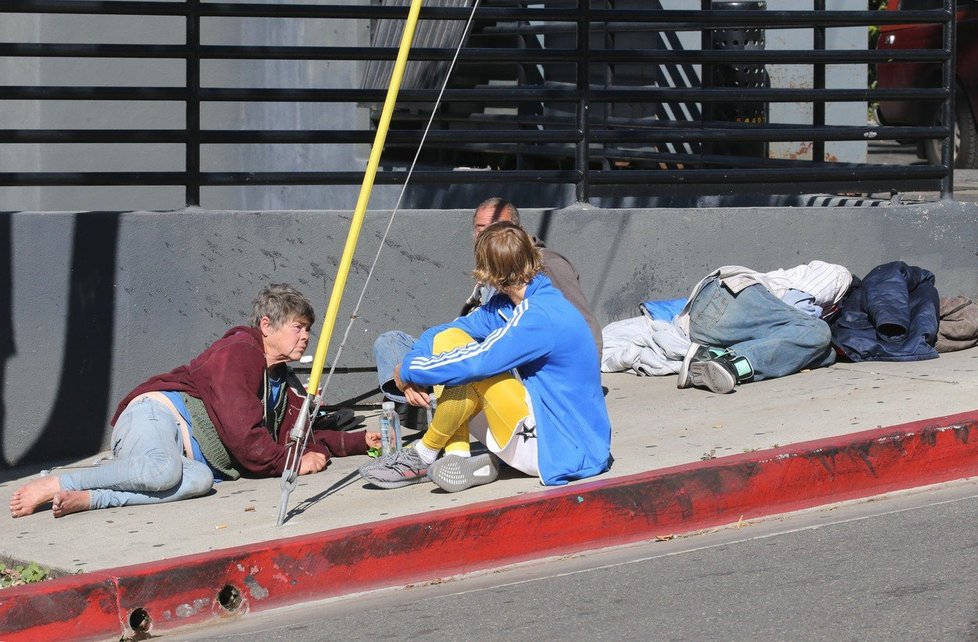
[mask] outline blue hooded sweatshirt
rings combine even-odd
[[[419,385],[463,385],[515,369],[529,394],[537,427],[538,459],[541,481],[547,485],[558,485],[599,474],[609,469],[611,464],[610,445],[611,430],[600,379],[599,355],[587,324],[575,307],[554,287],[547,276],[539,274],[528,283],[522,303],[515,305],[505,294],[497,294],[487,303],[455,321],[431,328],[422,334],[402,363],[400,373],[403,380]],[[439,355],[432,355],[433,336],[448,328],[460,328],[475,340],[470,344]]]

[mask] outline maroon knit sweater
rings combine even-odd
[[[131,400],[138,395],[153,391],[171,391],[184,392],[201,400],[223,443],[234,459],[242,473],[253,476],[274,476],[282,474],[287,454],[288,435],[298,416],[306,391],[296,391],[288,386],[288,407],[276,441],[264,424],[263,392],[266,366],[261,332],[258,328],[238,326],[230,329],[218,340],[187,364],[179,366],[169,372],[153,376],[126,395],[120,403],[112,419],[113,425]],[[367,448],[364,431],[349,433],[332,430],[315,430],[307,445],[307,450],[335,456],[366,454]]]

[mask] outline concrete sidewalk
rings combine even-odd
[[[157,632],[215,617],[392,583],[434,579],[482,566],[653,537],[655,528],[675,528],[670,533],[737,521],[737,510],[753,516],[973,474],[978,468],[977,439],[968,445],[968,432],[978,418],[978,348],[922,362],[841,364],[780,379],[741,386],[730,396],[675,388],[675,377],[641,378],[624,374],[603,375],[613,428],[614,467],[603,476],[557,489],[542,488],[534,479],[507,473],[496,483],[449,495],[426,483],[387,492],[366,486],[355,471],[365,458],[335,458],[325,473],[300,478],[285,526],[275,527],[280,497],[279,479],[247,480],[219,484],[210,496],[178,503],[94,511],[54,520],[49,510],[19,519],[0,517],[0,557],[39,563],[63,572],[84,574],[22,589],[5,589],[6,606],[0,606],[0,637],[11,640],[20,621],[39,628],[22,634],[107,637],[140,629],[140,617],[148,618],[147,630]],[[477,522],[483,528],[539,529],[541,542],[534,550],[516,551],[490,560],[469,552],[427,577],[418,569],[390,577],[357,559],[408,556],[447,538],[476,552],[487,531],[471,526]],[[851,445],[859,447],[858,480],[855,484],[839,462],[822,460],[813,472],[769,468],[813,452],[833,452]],[[715,511],[730,486],[723,475],[736,468],[744,477],[776,475],[763,492],[753,481],[736,487],[739,499]],[[269,580],[253,585],[263,563],[273,568],[294,593],[264,602]],[[808,485],[840,483],[809,497],[784,485],[817,473],[821,465],[828,477]],[[709,483],[711,516],[701,520],[691,474],[701,481],[705,472],[717,478]],[[6,504],[13,490],[28,478],[23,471],[7,471],[0,486],[0,500]],[[656,493],[681,505],[674,521],[665,520],[648,495]],[[924,464],[912,459],[920,449],[899,441],[912,438],[937,451]],[[240,586],[223,579],[224,566],[237,564],[245,575]],[[571,516],[567,511],[583,503],[596,512]],[[498,520],[509,510],[518,522],[503,527]],[[184,583],[167,602],[168,589],[159,583]],[[875,444],[897,444],[880,459]],[[631,496],[637,508],[623,508],[622,494]],[[940,430],[957,430],[946,444]],[[65,605],[65,594],[77,603],[75,612]],[[189,597],[195,587],[209,598]],[[97,615],[86,612],[98,602]],[[556,530],[545,537],[550,521]]]

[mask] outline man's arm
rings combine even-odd
[[[310,441],[314,440],[319,444],[327,448],[331,455],[341,457],[366,454],[371,445],[368,432],[364,431],[347,432],[334,430],[321,430],[313,432]]]
[[[458,328],[463,330],[476,341],[481,341],[505,322],[498,312],[498,308],[490,302],[475,309],[466,316],[459,317],[452,321],[432,327],[422,333],[409,352],[409,354],[416,352],[429,355],[433,353],[433,338],[442,331],[449,328]]]
[[[423,333],[415,343],[402,362],[395,367],[392,374],[395,385],[403,394],[408,403],[413,406],[426,407],[431,403],[426,386],[405,381],[401,376],[401,368],[409,356],[413,354],[426,356],[434,353],[433,345],[434,337],[439,333],[449,328],[460,328],[476,340],[489,335],[493,330],[501,325],[503,321],[496,308],[487,305],[474,307],[467,315],[458,318],[451,322],[436,326]],[[477,291],[482,286],[477,286]]]
[[[553,326],[545,312],[539,309],[528,299],[514,308],[509,322],[493,331],[481,341],[438,355],[413,350],[402,362],[399,375],[404,382],[425,386],[441,384],[453,386],[484,379],[531,362],[550,353],[553,346]],[[493,311],[495,306],[489,306],[487,313]],[[466,328],[452,323],[452,327]]]

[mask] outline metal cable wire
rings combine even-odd
[[[468,37],[475,14],[482,0],[475,0],[454,55],[448,67],[441,87],[430,114],[415,154],[413,158],[377,250],[366,277],[363,286],[343,335],[342,339],[325,380],[317,394],[324,397],[327,389],[359,311],[372,276],[391,229],[392,225],[410,181],[443,96],[461,50]]]

